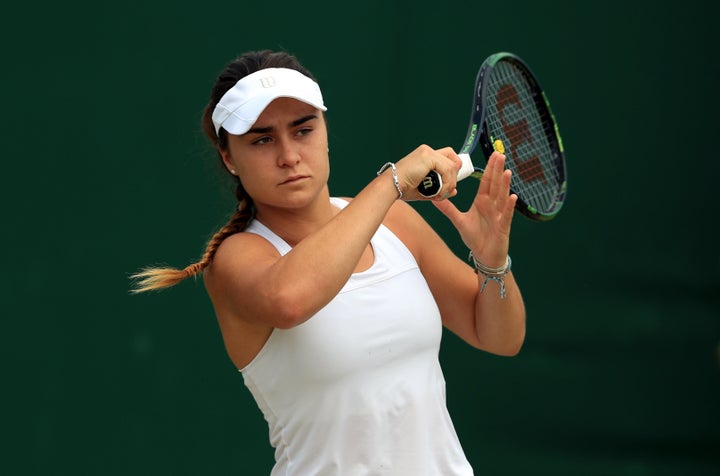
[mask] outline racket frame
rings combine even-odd
[[[488,80],[486,79],[500,61],[511,62],[516,67],[522,70],[529,83],[535,105],[540,112],[546,114],[553,124],[552,134],[546,134],[556,167],[559,186],[555,193],[551,206],[546,210],[541,211],[526,202],[519,193],[516,209],[525,216],[535,221],[548,221],[556,216],[564,204],[567,188],[566,167],[564,149],[557,122],[551,109],[549,101],[537,78],[527,64],[517,55],[507,52],[499,52],[488,57],[483,63],[479,69],[476,77],[471,118],[463,145],[460,150],[459,154],[471,156],[479,146],[484,156],[486,161],[495,150],[496,138],[492,137],[489,131],[486,118],[487,110]],[[469,175],[479,180],[483,177],[484,169],[473,165],[474,171]],[[511,185],[511,193],[517,193]]]

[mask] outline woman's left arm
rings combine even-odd
[[[525,338],[525,307],[520,291],[512,272],[504,276],[505,298],[501,296],[499,283],[490,280],[482,291],[485,276],[456,256],[438,235],[410,206],[406,212],[401,212],[394,206],[389,216],[393,230],[408,246],[415,256],[439,307],[444,325],[472,346],[499,355],[513,356],[519,352]],[[510,228],[517,196],[509,194],[510,170],[504,170],[504,156],[495,152],[490,158],[473,203],[468,211],[462,213],[448,200],[433,201],[435,205],[452,223],[458,231],[464,243],[472,252],[477,261],[491,268],[501,268],[508,256]]]

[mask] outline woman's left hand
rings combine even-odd
[[[459,233],[466,246],[470,249],[477,260],[490,267],[499,267],[504,266],[508,252],[510,231],[517,195],[510,193],[511,170],[504,170],[505,156],[495,151],[489,159],[474,200],[468,211],[462,212],[449,200],[432,201],[434,205],[450,220]]]

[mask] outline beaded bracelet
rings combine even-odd
[[[393,162],[388,162],[383,165],[377,173],[378,177],[389,167],[391,168],[393,181],[396,188],[398,192],[398,199],[402,199],[403,193],[400,186],[399,179],[396,166]]]
[[[476,272],[482,274],[485,278],[480,290],[481,294],[483,292],[489,280],[497,282],[500,286],[500,297],[504,300],[506,296],[504,278],[511,270],[512,261],[509,255],[507,255],[506,261],[503,266],[495,268],[487,266],[477,260],[471,250],[468,256],[468,260],[473,262]]]

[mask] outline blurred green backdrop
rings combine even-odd
[[[151,295],[128,296],[128,274],[149,263],[187,264],[199,257],[206,241],[233,211],[232,189],[200,131],[199,118],[216,74],[236,55],[249,49],[285,49],[295,54],[318,76],[328,105],[333,171],[331,193],[355,195],[385,161],[399,158],[421,143],[459,147],[465,133],[475,73],[483,58],[496,51],[513,51],[529,62],[547,90],[563,134],[569,167],[569,200],[556,221],[539,225],[516,216],[511,252],[528,311],[528,336],[522,354],[510,360],[476,352],[447,334],[442,347],[449,406],[465,449],[478,475],[720,475],[720,262],[712,198],[717,174],[718,70],[709,2],[689,0],[661,7],[652,1],[590,2],[516,0],[498,5],[457,0],[423,1],[210,2],[131,0],[15,3],[2,9],[2,164],[5,273],[1,274],[3,392],[1,475],[268,475],[272,460],[265,423],[224,351],[210,303],[199,280]],[[461,255],[464,248],[444,218],[429,205],[417,203],[417,207]],[[474,187],[463,184],[457,203],[467,203]]]

